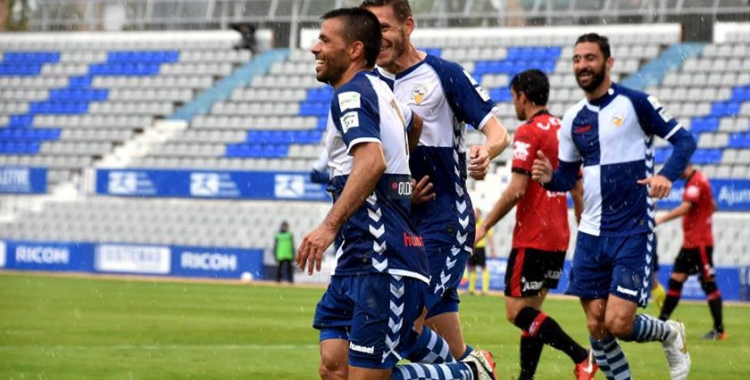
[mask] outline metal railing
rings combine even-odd
[[[296,35],[298,28],[316,26],[320,15],[326,11],[337,7],[357,5],[361,0],[102,0],[36,0],[35,7],[29,10],[28,30],[35,31],[80,30],[179,30],[228,29],[233,22],[251,22],[262,28],[270,28],[276,31],[277,45],[285,46],[296,39],[287,37]],[[413,11],[421,27],[452,27],[603,24],[624,23],[678,22],[687,17],[698,16],[707,21],[750,21],[750,2],[746,0],[453,0],[411,0]],[[32,0],[25,0],[28,7]]]

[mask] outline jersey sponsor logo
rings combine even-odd
[[[522,291],[533,290],[538,290],[542,288],[543,286],[543,281],[527,281],[524,276],[523,278],[522,276],[522,280],[523,286]]]
[[[574,133],[585,133],[591,131],[593,127],[592,126],[587,124],[587,125],[582,126],[574,128]]]
[[[528,159],[529,153],[529,149],[531,144],[518,141],[515,141],[513,145],[513,155],[514,159],[524,161]]]
[[[341,117],[341,122],[344,133],[347,133],[351,128],[355,128],[360,126],[359,122],[358,113],[356,112],[351,112],[346,114]]]
[[[362,353],[370,354],[374,354],[374,346],[362,346],[355,344],[352,342],[350,342],[350,347],[349,345],[350,350]]]
[[[663,107],[659,100],[654,96],[650,95],[647,99],[654,109],[657,110]]]
[[[338,95],[339,106],[342,113],[349,109],[357,109],[361,108],[361,94],[353,91],[343,92]]]
[[[631,296],[636,297],[638,296],[638,292],[635,290],[628,289],[618,285],[617,290],[617,291]]]
[[[557,271],[550,270],[546,273],[546,277],[552,279],[557,280],[561,278],[562,271],[557,270]]]
[[[673,116],[666,111],[663,107],[663,106],[657,98],[653,96],[649,96],[647,99],[652,106],[658,113],[664,122],[668,122],[673,119]]]
[[[417,235],[410,235],[405,232],[403,234],[404,247],[423,247],[424,245],[422,237]]]
[[[412,98],[417,105],[421,104],[428,92],[428,90],[426,86],[420,83],[415,85],[412,91]]]
[[[625,118],[624,115],[618,113],[613,116],[612,123],[617,127],[621,127],[624,122]]]

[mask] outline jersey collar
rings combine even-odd
[[[608,90],[602,97],[592,100],[587,100],[588,104],[599,109],[606,107],[610,103],[618,96],[620,91],[619,87],[616,83],[612,83],[612,86]]]

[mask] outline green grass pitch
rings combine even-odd
[[[232,283],[168,282],[119,279],[52,277],[0,273],[0,379],[120,379],[124,380],[147,379],[259,379],[317,379],[317,332],[310,327],[315,306],[324,289]],[[702,341],[697,338],[711,328],[709,309],[702,303],[682,303],[674,316],[686,323],[693,366],[690,380],[750,379],[750,307],[730,306],[725,308],[725,323],[731,338],[725,342]],[[491,350],[495,356],[500,380],[518,376],[518,330],[505,320],[502,299],[494,296],[482,297],[462,296],[463,329],[468,343]],[[635,379],[667,380],[669,376],[660,343],[624,345]],[[546,311],[580,342],[587,342],[583,314],[576,300],[551,299],[546,302]],[[572,363],[558,351],[545,347],[537,379],[572,379]]]

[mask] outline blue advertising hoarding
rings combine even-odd
[[[120,244],[110,244],[14,241],[0,241],[0,268],[22,270],[124,274],[232,279],[249,278],[263,278],[263,251],[259,249],[248,249]]]
[[[713,195],[718,207],[718,211],[750,211],[750,180],[745,180],[735,179],[731,180],[725,179],[710,179]],[[658,209],[663,210],[670,209],[679,206],[682,200],[685,184],[685,180],[679,180],[674,183],[672,190],[667,198],[659,200],[657,204]]]
[[[217,171],[122,169],[98,169],[96,173],[96,193],[100,195],[150,197],[176,197],[217,199],[261,199],[326,201],[331,200],[323,185],[310,182],[308,173],[296,172],[259,172],[237,171]]]
[[[16,167],[10,166],[0,166],[0,194],[44,194],[47,190],[47,169],[43,168]]]

